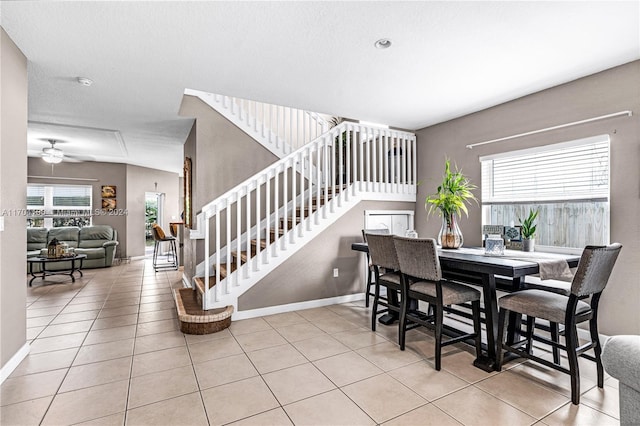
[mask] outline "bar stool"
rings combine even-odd
[[[176,238],[172,236],[167,236],[158,224],[154,224],[152,227],[152,231],[155,242],[154,246],[153,261],[154,271],[169,269],[177,270],[178,268],[176,244],[175,245]],[[158,262],[158,258],[162,242],[169,242],[169,251],[166,255],[166,262],[160,263]]]

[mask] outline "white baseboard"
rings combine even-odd
[[[240,320],[293,311],[313,308],[362,300],[364,299],[364,293],[358,293],[349,295],[339,296],[331,298],[320,299],[275,306],[243,311],[236,311],[233,313],[232,320]]]
[[[30,347],[29,343],[25,343],[12,357],[5,365],[0,368],[0,384],[4,382],[5,380],[16,368],[29,353],[30,351]]]

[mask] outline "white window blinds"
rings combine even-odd
[[[91,186],[71,185],[66,185],[64,186],[53,186],[53,206],[76,207],[91,207],[91,198],[92,188]]]
[[[482,204],[503,203],[550,202],[568,200],[609,200],[609,148],[610,142],[607,134],[570,142],[488,156],[480,158],[482,166]]]

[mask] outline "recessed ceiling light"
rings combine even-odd
[[[85,77],[78,77],[77,80],[78,83],[85,86],[91,86],[93,83],[94,82],[90,79]]]
[[[380,39],[375,42],[374,45],[377,49],[386,49],[390,47],[392,43],[391,44],[391,40],[384,38],[382,39]]]

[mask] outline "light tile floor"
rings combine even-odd
[[[87,270],[84,277],[71,284],[66,277],[50,277],[44,286],[37,279],[27,296],[27,335],[31,342],[31,352],[0,388],[0,424],[5,425],[59,425],[82,424],[107,425],[196,425],[219,424],[262,425],[316,424],[333,425],[387,424],[392,425],[529,425],[596,425],[619,424],[617,381],[607,377],[604,389],[595,388],[595,367],[586,360],[582,365],[582,394],[580,406],[571,405],[569,377],[533,363],[512,362],[501,372],[488,374],[472,366],[473,356],[465,345],[445,347],[441,372],[433,370],[434,339],[426,332],[410,330],[406,352],[397,349],[397,328],[379,325],[376,333],[369,330],[369,311],[362,302],[330,306],[234,322],[229,329],[208,336],[185,335],[180,332],[170,290],[181,285],[181,272],[153,272],[149,261],[139,261],[102,270]]]

